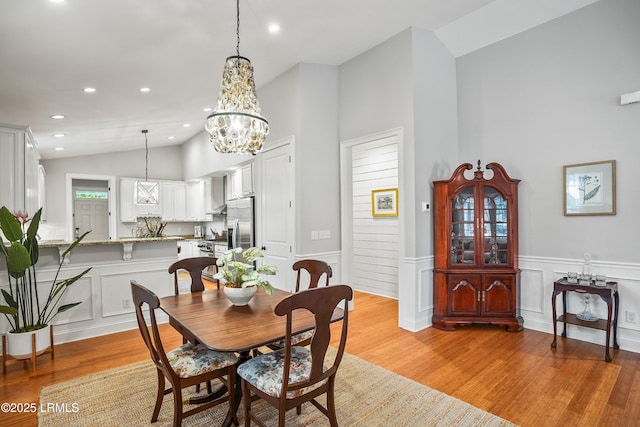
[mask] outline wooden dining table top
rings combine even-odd
[[[274,313],[274,307],[291,293],[276,289],[271,297],[260,288],[247,306],[233,306],[221,289],[207,289],[201,292],[176,295],[160,298],[160,308],[169,316],[170,324],[185,337],[192,338],[214,350],[221,351],[247,352],[253,349],[284,338],[286,334],[286,316],[279,316]],[[293,317],[292,330],[294,334],[314,329],[314,316],[306,310],[298,310]],[[343,317],[343,309],[336,308],[332,320],[337,321]]]

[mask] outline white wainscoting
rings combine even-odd
[[[85,276],[71,286],[61,302],[63,304],[82,300],[81,304],[57,316],[54,321],[54,342],[59,344],[137,328],[134,305],[131,300],[130,282],[132,279],[149,288],[161,297],[173,294],[173,277],[167,273],[167,267],[178,259],[171,256],[149,260],[132,260],[127,262],[105,263],[97,265]],[[45,299],[55,274],[55,269],[51,268],[37,270],[41,301]],[[87,268],[82,265],[70,265],[65,267],[62,277],[71,277]],[[2,315],[0,321],[0,331],[7,331],[10,325]],[[158,317],[160,322],[165,322],[169,319],[160,313]],[[7,288],[6,279],[0,279],[0,287]],[[129,301],[126,309],[125,300]]]
[[[554,281],[566,275],[568,271],[581,271],[582,260],[535,257],[522,257],[518,258],[521,271],[521,292],[520,296],[521,314],[524,320],[524,328],[549,333],[549,345],[551,345],[553,330],[551,299]],[[607,280],[618,282],[620,299],[618,326],[618,342],[621,349],[640,353],[640,268],[640,264],[599,261],[592,263],[592,271],[607,274]],[[413,259],[405,259],[403,266],[407,284],[400,283],[399,326],[411,331],[417,331],[430,326],[433,309],[433,256]],[[604,345],[606,332],[574,325],[568,325],[568,338]],[[584,310],[583,296],[569,292],[568,297],[568,311],[576,313]],[[591,309],[602,318],[607,318],[607,304],[596,296],[591,299]],[[636,323],[626,322],[626,311],[636,313]],[[557,296],[557,309],[559,314],[562,306],[561,296]],[[558,346],[571,345],[570,340],[560,340]],[[562,325],[558,324],[558,334],[562,333]]]

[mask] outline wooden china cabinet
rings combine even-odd
[[[434,311],[432,323],[435,328],[454,331],[455,326],[476,323],[483,323],[505,326],[508,331],[522,331],[523,320],[520,314],[519,294],[520,272],[518,265],[518,231],[517,210],[518,206],[517,187],[520,180],[510,178],[502,166],[497,163],[489,163],[483,173],[480,160],[471,180],[465,177],[465,172],[473,168],[473,164],[465,163],[457,167],[449,180],[434,181]]]

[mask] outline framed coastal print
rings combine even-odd
[[[372,213],[373,217],[383,217],[398,216],[398,188],[391,188],[389,189],[372,190]]]
[[[605,161],[568,165],[563,166],[564,200],[564,216],[587,215],[616,215],[615,182],[616,160]]]

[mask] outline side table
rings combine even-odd
[[[550,348],[557,348],[557,322],[563,322],[563,327],[562,337],[567,337],[567,323],[606,331],[606,345],[605,358],[606,362],[611,362],[612,359],[610,354],[611,328],[613,320],[613,349],[619,349],[617,338],[617,330],[619,303],[619,295],[617,282],[607,282],[605,286],[595,286],[592,281],[590,285],[582,285],[578,283],[569,283],[565,277],[554,282],[554,289],[552,295],[552,308],[553,316],[554,338]],[[575,313],[567,313],[567,291],[597,295],[607,304],[608,313],[606,320],[601,319],[591,322],[578,319]],[[563,315],[556,317],[556,298],[559,293],[562,293],[563,307]]]

